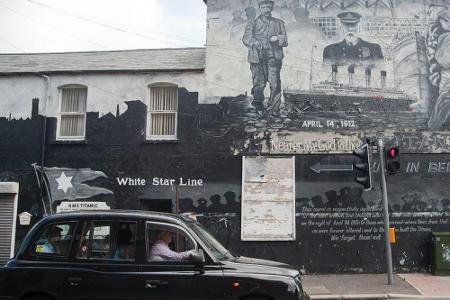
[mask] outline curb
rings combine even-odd
[[[370,299],[374,300],[381,299],[424,299],[422,300],[429,299],[445,299],[450,300],[450,296],[430,296],[422,295],[400,294],[393,294],[387,293],[389,294],[363,294],[341,295],[310,295],[309,298],[311,300],[353,300],[359,299],[357,300]]]
[[[336,300],[365,299],[388,299],[388,295],[386,294],[353,294],[351,295],[313,295],[309,296],[311,300]]]

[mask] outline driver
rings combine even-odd
[[[151,249],[150,258],[151,261],[180,261],[189,259],[193,250],[181,252],[172,251],[169,247],[169,245],[172,240],[172,236],[173,236],[172,232],[164,230],[159,230],[156,234],[157,240],[153,245]]]

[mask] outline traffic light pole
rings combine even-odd
[[[378,139],[378,152],[380,156],[380,174],[381,174],[380,178],[383,197],[384,224],[385,240],[386,252],[387,260],[388,282],[389,286],[393,284],[393,274],[392,257],[392,253],[389,235],[390,224],[389,222],[388,199],[387,195],[386,178],[384,150],[384,144],[383,139]]]

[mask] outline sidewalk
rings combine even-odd
[[[302,276],[303,288],[312,300],[360,299],[422,299],[427,300],[442,299],[446,299],[450,300],[450,277],[436,276],[426,273],[416,273],[412,274],[395,274],[393,285],[387,285],[387,274],[366,274],[344,275],[306,275]]]

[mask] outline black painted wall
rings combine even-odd
[[[128,110],[117,117],[111,114],[100,117],[98,113],[90,112],[87,116],[87,133],[85,142],[60,142],[55,140],[56,119],[48,118],[45,154],[45,167],[54,168],[90,169],[103,172],[107,177],[99,177],[84,184],[111,190],[113,194],[100,194],[79,201],[104,201],[112,208],[142,209],[147,201],[170,200],[173,213],[178,205],[179,212],[194,211],[203,215],[200,219],[226,247],[236,254],[273,259],[290,263],[310,272],[330,273],[353,272],[385,272],[385,261],[382,223],[381,198],[377,180],[373,191],[365,192],[354,182],[352,173],[315,173],[309,168],[319,161],[323,163],[352,164],[352,155],[296,155],[296,224],[297,238],[295,242],[240,242],[240,202],[242,171],[242,154],[259,155],[265,141],[246,130],[230,102],[240,98],[223,99],[220,105],[198,105],[198,94],[179,88],[178,142],[149,142],[145,140],[146,106],[141,100],[127,102]],[[450,210],[449,205],[448,172],[430,172],[430,163],[448,161],[448,154],[409,154],[404,156],[405,161],[418,161],[427,166],[418,172],[406,173],[404,164],[402,173],[388,178],[390,197],[391,220],[398,230],[398,243],[393,246],[395,270],[404,272],[428,270],[430,231],[450,231],[449,218]],[[15,181],[20,183],[19,205],[18,212],[29,211],[33,216],[33,224],[43,216],[40,194],[32,163],[41,164],[41,153],[43,117],[37,114],[35,104],[31,119],[19,120],[0,118],[0,181]],[[156,186],[151,183],[154,177],[173,179],[202,179],[205,185],[198,187]],[[146,179],[146,185],[120,185],[117,178]],[[30,227],[17,225],[17,240],[19,244]],[[61,200],[54,200],[53,209],[60,204]],[[379,176],[374,161],[374,177]],[[241,153],[235,154],[232,149],[240,149]]]

